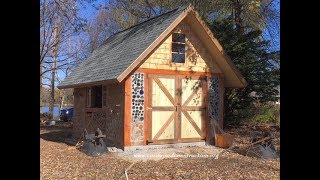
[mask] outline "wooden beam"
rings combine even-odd
[[[164,131],[169,125],[173,120],[174,118],[175,112],[173,112],[169,118],[160,129],[153,138],[153,140],[157,140],[161,135]]]
[[[187,71],[172,70],[156,69],[139,68],[136,72],[142,72],[150,74],[154,74],[169,75],[177,75],[194,76],[212,76],[218,74],[222,74],[220,73],[204,72]]]
[[[202,138],[203,134],[203,133],[194,121],[187,111],[182,111],[184,115],[185,115],[187,119],[197,132]]]
[[[79,88],[91,86],[101,85],[105,85],[110,84],[119,83],[116,79],[112,79],[110,80],[106,80],[93,82],[83,83],[69,85],[61,86],[58,85],[57,88],[60,89],[75,88]]]
[[[205,140],[202,138],[181,138],[183,139],[179,139],[178,142],[179,143],[183,143],[198,142],[202,142]]]
[[[173,107],[166,107],[168,106],[163,107],[159,106],[153,106],[152,109],[154,111],[175,111],[175,107],[171,106]]]
[[[219,78],[219,88],[220,86],[219,93],[219,97],[220,101],[219,103],[220,107],[219,108],[220,119],[219,123],[222,130],[223,129],[224,119],[223,120],[224,116],[223,117],[224,109],[224,88],[225,90],[224,85],[224,78],[220,76],[218,76]]]
[[[157,37],[155,41],[141,54],[139,56],[136,60],[134,60],[132,64],[123,72],[117,77],[118,82],[122,82],[137,66],[141,65],[146,58],[147,57],[153,52],[155,48],[161,44],[170,34],[175,27],[185,18],[192,9],[190,6],[183,11],[167,28],[167,29],[162,32],[159,37]]]
[[[191,94],[184,103],[183,106],[187,106],[191,100],[192,100],[195,95],[197,95],[197,91],[198,92],[200,88],[196,88],[198,89],[194,89]]]
[[[148,99],[148,101],[144,103],[147,103],[147,108],[145,109],[145,113],[147,113],[148,129],[147,128],[148,132],[148,135],[146,141],[148,140],[152,140],[152,125],[153,127],[152,120],[152,109],[149,109],[149,107],[152,107],[152,82],[153,84],[150,74],[146,74],[146,75],[148,78],[148,84],[146,84],[148,91],[148,95],[147,93]]]
[[[152,143],[150,143],[150,145],[163,144],[173,144],[178,142],[174,139],[165,139],[163,140],[157,140]]]
[[[148,136],[149,122],[149,115],[148,110],[149,102],[149,81],[148,74],[144,74],[144,128],[143,126],[144,130],[144,145],[147,145]],[[153,93],[151,92],[150,92],[151,95]]]
[[[125,90],[124,94],[125,98],[124,113],[124,142],[124,146],[130,146],[131,144],[131,108],[131,77],[129,77],[125,82]]]
[[[182,86],[182,78],[178,76],[176,76],[175,79],[175,91],[181,91],[177,93],[175,93],[175,97],[176,103],[175,102],[176,108],[175,114],[174,133],[174,138],[177,143],[180,138],[181,140],[181,108],[182,100],[181,96]]]
[[[208,116],[208,85],[207,87],[208,82],[207,80],[203,80],[202,83],[203,87],[202,89],[204,102],[203,100],[203,106],[206,108],[204,109],[203,110],[204,115],[201,120],[202,128],[203,133],[204,131],[204,136],[207,142],[209,143],[208,138],[208,127],[209,129],[208,124],[209,119]]]
[[[153,77],[152,79],[154,80],[163,92],[165,94],[172,104],[173,105],[175,105],[175,101],[174,99],[162,83],[157,77]]]
[[[183,111],[200,111],[205,109],[205,107],[203,106],[182,106],[181,109]]]

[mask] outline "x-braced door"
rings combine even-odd
[[[149,104],[148,106],[149,132],[148,142],[155,144],[162,144],[182,142],[190,142],[202,140],[205,136],[205,94],[206,82],[204,78],[192,76],[193,77],[180,76],[156,75],[148,74],[149,82],[149,88],[148,92]]]

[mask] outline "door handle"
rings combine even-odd
[[[147,107],[148,110],[152,109],[152,107]]]

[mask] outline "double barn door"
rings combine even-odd
[[[149,83],[148,86],[149,98],[147,110],[148,110],[149,127],[148,142],[155,144],[163,144],[183,142],[190,142],[201,141],[205,138],[206,126],[205,120],[206,114],[206,81],[204,77],[196,76],[180,76],[158,75],[148,74]]]

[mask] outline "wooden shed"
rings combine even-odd
[[[196,142],[210,142],[209,131],[208,105],[212,110],[212,115],[223,125],[223,98],[224,88],[241,88],[246,86],[246,82],[217,40],[191,5],[179,8],[155,17],[117,33],[108,38],[104,44],[93,52],[90,57],[81,64],[60,84],[57,88],[74,88],[74,110],[75,116],[73,126],[75,133],[81,133],[85,127],[89,132],[93,132],[98,126],[106,136],[107,146],[113,146],[124,149],[135,147],[177,143]]]

